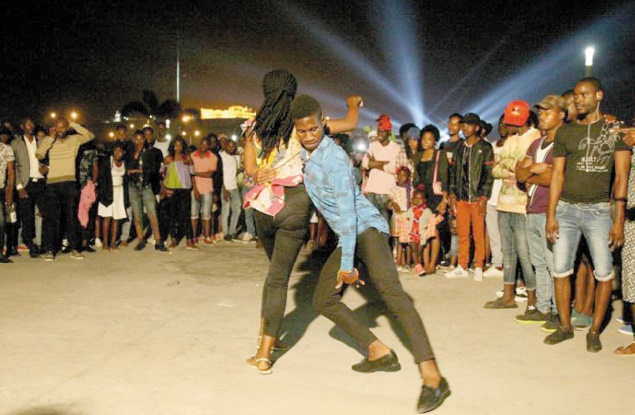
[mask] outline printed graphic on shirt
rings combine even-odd
[[[613,157],[615,150],[615,145],[620,139],[619,134],[611,133],[611,129],[620,126],[605,122],[600,133],[597,137],[591,137],[587,135],[587,138],[581,141],[579,147],[579,151],[585,151],[586,155],[580,159],[576,165],[576,170],[588,173],[607,173],[612,167]]]

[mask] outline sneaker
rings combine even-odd
[[[626,324],[628,325],[621,326],[617,331],[622,334],[633,336],[634,334],[633,328],[631,324]]]
[[[414,274],[418,276],[424,276],[426,273],[424,267],[420,264],[416,264],[413,270]]]
[[[155,245],[155,249],[156,251],[165,252],[169,252],[169,250],[162,242],[160,243],[156,243]]]
[[[518,294],[518,289],[516,289],[515,301],[518,302],[527,302],[528,300],[526,294]],[[495,293],[498,298],[499,298],[503,297],[504,293],[503,290],[500,290]]]
[[[95,238],[94,245],[95,247],[100,248],[104,245],[103,244],[100,238]]]
[[[71,258],[74,259],[79,260],[84,259],[84,255],[79,251],[74,249],[71,252]]]
[[[136,251],[140,251],[143,250],[146,246],[146,241],[142,240],[135,246],[134,250]]]
[[[253,236],[252,234],[248,232],[244,232],[241,239],[241,242],[246,243],[250,242],[253,238]]]
[[[447,380],[442,377],[439,386],[435,389],[427,385],[423,385],[417,407],[417,413],[426,413],[438,408],[451,393]]]
[[[469,275],[468,271],[463,268],[459,265],[455,268],[455,269],[446,273],[445,276],[447,278],[465,278],[469,276]]]
[[[602,350],[602,345],[600,341],[600,334],[597,332],[593,331],[589,331],[586,336],[587,347],[587,351],[592,353],[596,353]]]
[[[53,261],[55,257],[54,253],[51,251],[46,251],[42,256],[43,259],[48,262]]]
[[[439,268],[447,269],[451,267],[451,262],[448,260],[442,260],[438,265]]]
[[[625,319],[621,317],[617,317],[616,320],[619,323],[624,325],[628,325],[632,323],[629,321],[623,320]]]
[[[573,325],[576,330],[583,330],[589,328],[592,323],[593,318],[592,317],[585,314],[580,314],[575,320],[573,324]]]
[[[548,315],[541,312],[534,306],[528,306],[528,307],[524,314],[518,315],[514,318],[516,322],[522,324],[541,324],[546,323],[547,319],[548,319]]]
[[[541,326],[541,331],[549,333],[555,332],[558,328],[560,326],[560,322],[558,314],[553,312],[549,312],[547,315],[547,319],[545,323]]]
[[[483,273],[483,277],[488,278],[503,277],[504,275],[503,268],[501,267],[496,267],[492,266]]]
[[[474,273],[474,281],[478,282],[482,282],[483,280],[484,273],[482,268],[478,267],[479,268],[475,268]]]
[[[562,342],[566,340],[574,338],[574,330],[566,330],[561,327],[560,326],[557,330],[549,335],[544,339],[544,343],[548,345],[554,345]]]
[[[152,245],[156,245],[156,241],[153,235],[152,235],[148,238],[147,239],[147,243]]]
[[[223,239],[226,241],[231,242],[233,242],[234,241],[232,236],[230,235],[225,235]]]

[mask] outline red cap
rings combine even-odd
[[[381,114],[377,120],[377,126],[378,130],[383,130],[392,131],[392,124],[389,116],[385,114]]]
[[[505,109],[504,114],[503,122],[510,125],[517,126],[522,126],[526,124],[529,117],[530,109],[530,105],[528,102],[521,100],[516,100],[510,102]]]

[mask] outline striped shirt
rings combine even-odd
[[[45,137],[39,147],[36,153],[36,157],[41,160],[45,158],[48,153],[49,161],[49,171],[47,177],[47,184],[68,182],[77,180],[76,173],[76,160],[79,148],[83,144],[89,142],[95,138],[94,134],[77,123],[70,122],[69,127],[76,131],[78,134],[69,135],[62,139],[55,139],[49,136]]]

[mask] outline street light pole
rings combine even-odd
[[[594,46],[590,46],[585,49],[585,77],[589,77],[593,76],[593,61],[595,50]]]

